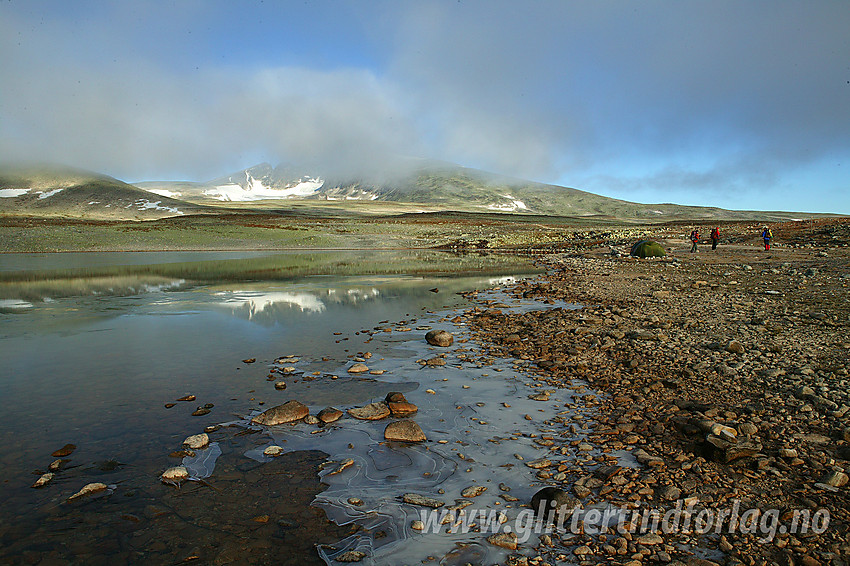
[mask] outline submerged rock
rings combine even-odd
[[[102,492],[108,489],[107,484],[99,483],[90,483],[86,485],[79,491],[70,497],[69,496],[69,501]]]
[[[450,332],[443,330],[436,329],[428,332],[425,337],[427,342],[432,345],[442,347],[450,347],[453,343],[453,336]]]
[[[348,412],[352,417],[362,420],[379,420],[388,417],[391,413],[389,407],[384,403],[381,402],[377,403],[372,403],[362,407],[349,409]]]
[[[343,553],[335,557],[335,561],[340,562],[347,563],[358,562],[365,558],[366,554],[360,551],[351,550]]]
[[[53,457],[58,458],[64,457],[69,455],[76,449],[76,445],[72,444],[66,444],[61,448],[55,451],[51,454]]]
[[[416,442],[422,442],[426,440],[426,436],[418,424],[413,421],[407,420],[389,423],[385,429],[384,434],[385,439],[393,441]]]
[[[348,368],[348,373],[364,373],[369,371],[369,367],[362,363],[357,363]]]
[[[475,497],[482,494],[487,490],[486,486],[475,485],[465,488],[461,493],[462,497],[471,498]]]
[[[297,421],[309,414],[309,410],[307,406],[295,400],[291,400],[283,404],[269,409],[254,417],[251,422],[267,426],[272,426]]]
[[[47,484],[53,479],[55,475],[49,472],[42,475],[31,487],[34,488],[40,488]]]
[[[433,498],[413,493],[407,493],[402,496],[403,502],[413,505],[428,507],[433,508],[438,508],[444,506],[445,502]]]

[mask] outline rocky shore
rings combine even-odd
[[[724,241],[718,249],[690,254],[687,241],[662,234],[668,257],[640,260],[628,257],[628,248],[606,242],[540,258],[549,273],[509,289],[513,297],[580,304],[582,309],[559,308],[518,313],[492,304],[469,309],[463,317],[490,355],[525,360],[541,390],[564,387],[577,388],[584,403],[596,410],[592,423],[561,422],[563,438],[552,438],[550,465],[539,470],[538,478],[575,496],[585,507],[604,502],[619,508],[671,510],[677,503],[693,510],[754,509],[749,518],[773,527],[773,534],[724,524],[701,535],[693,525],[666,533],[623,533],[610,528],[593,535],[590,530],[534,537],[507,563],[544,565],[577,560],[582,564],[806,564],[846,564],[850,559],[850,522],[847,474],[850,470],[850,407],[848,290],[850,257],[846,240],[800,239],[799,233],[768,252],[743,236]],[[828,510],[828,526],[802,528],[794,516],[824,517]],[[576,441],[575,431],[589,424],[590,433]]]

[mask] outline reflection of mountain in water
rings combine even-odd
[[[328,304],[356,304],[375,299],[381,296],[381,292],[375,287],[368,288],[328,289],[320,291],[260,291],[246,290],[222,291],[215,294],[225,299],[217,304],[227,306],[235,316],[245,317],[249,320],[275,321],[283,311],[297,309],[302,312],[315,313],[320,313],[326,310]]]

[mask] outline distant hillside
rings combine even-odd
[[[684,206],[673,204],[640,204],[602,196],[577,189],[516,179],[448,163],[411,159],[406,174],[390,174],[377,172],[369,178],[323,176],[320,172],[299,170],[290,166],[273,167],[265,163],[211,181],[199,183],[177,182],[144,182],[137,185],[157,194],[203,204],[229,202],[249,206],[251,202],[299,200],[318,204],[322,201],[375,201],[419,204],[431,211],[495,212],[580,217],[596,217],[642,221],[664,221],[693,218],[708,219],[756,219],[768,221],[792,217],[790,213],[735,211],[709,207]]]
[[[148,192],[105,175],[59,166],[47,165],[20,167],[0,167],[0,214],[35,216],[104,219],[153,219],[202,211],[203,207],[171,198],[155,196]]]

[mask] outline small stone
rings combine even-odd
[[[276,445],[272,445],[267,447],[263,451],[263,455],[270,457],[276,457],[284,453],[284,448],[280,446]]]
[[[739,342],[732,339],[726,346],[725,348],[727,352],[738,354],[744,354],[745,350],[744,346]]]
[[[493,545],[510,550],[516,550],[518,545],[518,538],[516,533],[512,532],[503,532],[501,533],[493,534],[487,538],[487,542]]]
[[[526,462],[526,466],[535,469],[542,469],[551,466],[552,462],[548,459],[544,458],[540,458],[532,461]]]
[[[47,469],[51,472],[55,472],[61,470],[64,465],[65,461],[61,459],[57,459],[50,463]]]
[[[354,497],[352,497],[347,499],[347,502],[351,505],[356,506],[360,506],[364,505],[364,503],[362,499]]]
[[[377,403],[371,403],[363,407],[352,408],[348,410],[349,415],[360,420],[379,420],[387,417],[391,414],[390,410],[386,404],[382,402]]]
[[[415,442],[422,442],[426,440],[426,436],[418,424],[410,420],[404,420],[402,421],[396,421],[388,424],[384,432],[384,436],[386,440],[394,441]]]
[[[403,502],[413,505],[428,507],[433,508],[438,508],[444,506],[445,502],[433,498],[413,493],[407,493],[402,496]]]
[[[305,424],[312,425],[316,425],[320,423],[320,421],[316,416],[308,414],[308,415],[304,417],[303,421]]]
[[[369,371],[369,367],[362,363],[357,363],[348,368],[348,373],[356,374],[359,373],[364,373]]]
[[[210,409],[205,407],[199,407],[194,411],[193,411],[191,415],[194,416],[202,416],[206,415],[210,413]]]
[[[40,488],[50,482],[54,477],[54,473],[49,472],[42,475],[31,487],[34,488]]]
[[[486,486],[473,485],[475,486],[470,486],[464,489],[461,493],[462,497],[472,498],[482,494],[487,490]]]
[[[70,497],[69,497],[68,501],[73,500],[78,498],[92,495],[107,490],[108,486],[105,484],[97,482],[99,483],[90,483],[86,485],[79,491]]]
[[[66,444],[61,448],[55,451],[51,455],[55,458],[60,458],[68,456],[76,449],[76,445],[72,444]]]
[[[442,347],[450,347],[453,343],[453,336],[449,331],[435,329],[428,332],[425,337],[427,342],[432,345]]]
[[[193,435],[186,438],[183,442],[184,445],[193,450],[203,449],[209,445],[209,436],[205,433],[200,433],[202,434]]]
[[[285,390],[287,386],[286,382],[282,381],[278,381],[274,383],[274,386],[276,390]]]
[[[832,471],[820,482],[834,487],[842,487],[848,484],[848,475],[843,472],[837,471]]]
[[[242,363],[250,364],[256,362],[256,358],[250,358],[248,359],[241,360],[244,362]]]
[[[332,407],[328,407],[321,410],[317,415],[318,420],[326,424],[334,422],[338,420],[343,416],[343,412],[338,409]]]
[[[662,537],[655,533],[648,533],[638,537],[635,542],[646,546],[662,544],[664,542]]]
[[[426,528],[425,527],[424,523],[420,520],[413,520],[411,524],[411,529],[417,531],[422,531]]]
[[[335,557],[335,561],[339,562],[348,563],[358,562],[365,558],[366,554],[360,551],[353,551],[347,551]]]
[[[186,401],[184,402],[194,401],[196,398],[196,396],[190,394],[177,399],[176,401]]]
[[[681,495],[681,491],[678,487],[672,486],[666,486],[661,488],[659,492],[659,496],[663,499],[672,501],[673,500],[677,500]]]
[[[418,412],[418,407],[412,403],[406,402],[389,402],[388,407],[390,410],[393,417],[406,417],[414,415]]]
[[[175,466],[164,471],[161,476],[161,482],[170,484],[177,485],[189,478],[188,469],[184,466]]]
[[[310,413],[308,407],[295,400],[291,400],[283,404],[273,407],[256,416],[252,419],[252,423],[270,426],[292,422],[302,419]]]

